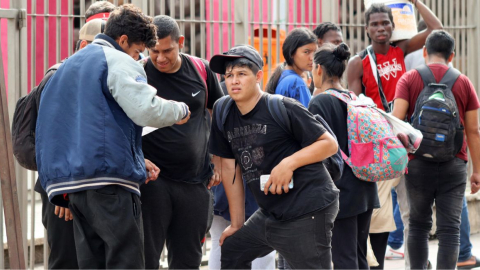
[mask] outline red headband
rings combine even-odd
[[[110,13],[106,12],[107,13],[99,13],[92,16],[87,19],[86,22],[88,22],[94,19],[100,19],[107,20],[109,17]]]

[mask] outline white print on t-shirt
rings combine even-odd
[[[231,144],[232,149],[237,153],[241,165],[243,169],[243,179],[248,183],[255,180],[259,180],[259,178],[262,173],[256,167],[260,166],[264,160],[264,150],[262,146],[253,148],[253,144],[257,141],[259,135],[266,135],[267,131],[267,125],[257,124],[253,124],[242,127],[236,128],[232,131],[227,131],[227,136],[228,140]],[[253,165],[257,166],[252,169]]]
[[[401,72],[402,71],[402,67],[400,63],[399,65],[396,58],[395,58],[393,59],[392,60],[392,64],[388,61],[384,63],[383,62],[383,66],[380,64],[377,65],[380,76],[384,77],[387,80],[389,80],[391,75],[394,78],[398,77],[397,76],[397,72],[399,71]]]

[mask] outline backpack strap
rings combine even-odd
[[[344,103],[349,104],[351,100],[353,100],[352,96],[349,96],[345,93],[341,93],[337,91],[333,90],[326,90],[323,94],[327,94],[335,97],[339,99],[344,102]]]
[[[377,83],[380,98],[385,111],[390,113],[390,107],[384,93],[380,75],[379,74],[377,66],[376,56],[374,51],[372,45],[369,45],[366,50],[367,53],[369,57],[370,64],[372,71],[372,72]]]
[[[217,127],[223,134],[226,139],[227,137],[224,130],[224,125],[226,121],[226,119],[233,103],[233,99],[230,96],[226,95],[216,101],[214,108],[213,117],[215,117],[215,122],[216,120]]]
[[[441,79],[440,84],[444,84],[447,85],[447,89],[453,89],[453,86],[461,74],[461,72],[454,68],[450,67]]]
[[[431,83],[436,83],[435,77],[430,69],[427,65],[421,65],[421,66],[416,68],[417,71],[420,75],[424,83],[424,87],[429,85]]]
[[[203,80],[206,91],[206,95],[205,108],[207,108],[208,98],[208,92],[207,75],[205,63],[199,58],[191,55],[185,54],[183,55],[187,56],[194,65],[197,71],[197,73],[202,79]]]
[[[293,134],[292,129],[291,131],[290,119],[288,116],[286,108],[284,104],[284,96],[275,94],[269,94],[266,96],[267,106],[269,111],[272,116],[277,124],[288,134]]]

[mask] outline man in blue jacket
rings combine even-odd
[[[144,267],[143,231],[140,202],[139,186],[146,181],[153,180],[157,176],[148,178],[141,146],[142,126],[163,127],[187,122],[190,114],[187,104],[162,99],[156,96],[156,90],[147,84],[145,72],[134,60],[145,48],[155,45],[155,29],[151,18],[132,5],[123,5],[114,10],[107,21],[104,34],[99,34],[91,44],[65,61],[47,84],[42,94],[36,130],[36,156],[40,181],[51,202],[57,205],[69,207],[74,217],[74,233],[79,268],[122,268],[139,269]]]

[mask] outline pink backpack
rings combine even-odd
[[[407,151],[399,140],[394,134],[390,125],[383,115],[370,105],[360,104],[356,102],[357,98],[354,93],[350,92],[351,98],[349,95],[333,90],[328,90],[323,93],[334,96],[347,104],[347,122],[349,158],[342,151],[342,156],[345,161],[351,168],[355,176],[362,180],[372,182],[391,180],[399,177],[405,173],[408,161]]]

